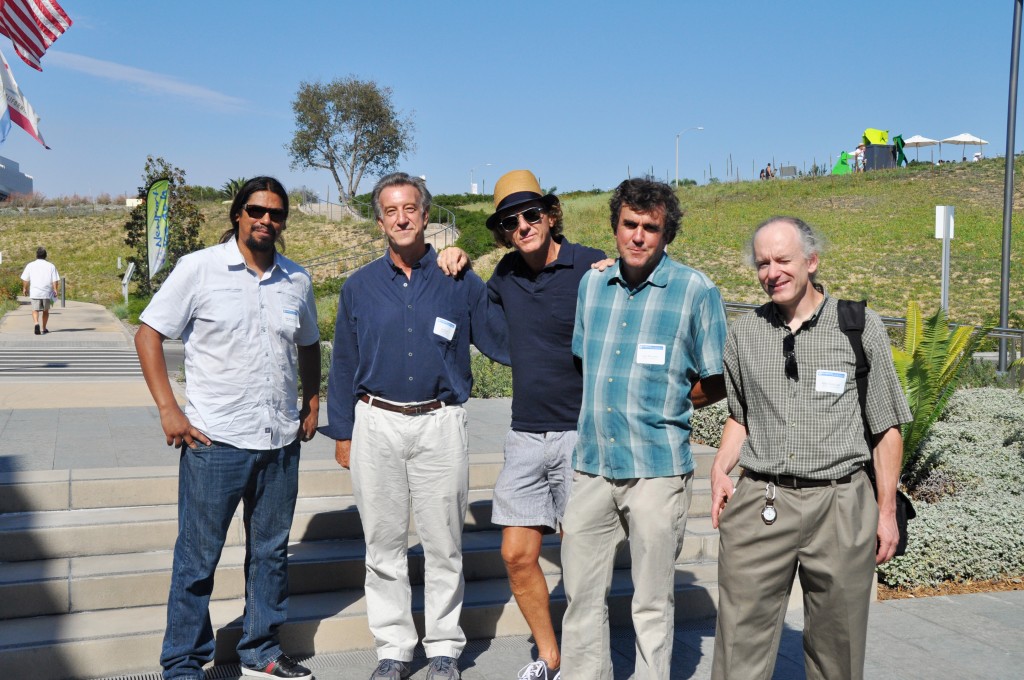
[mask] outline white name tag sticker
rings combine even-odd
[[[441,317],[436,317],[433,330],[434,334],[438,335],[451,342],[456,329],[456,324]]]
[[[847,372],[836,371],[818,370],[816,373],[816,391],[840,394],[844,394],[847,377]]]
[[[648,344],[640,343],[637,345],[636,362],[640,364],[655,365],[665,365],[665,345],[659,344]]]
[[[297,310],[289,309],[285,309],[283,313],[284,323],[286,327],[297,328],[300,326],[299,317]]]

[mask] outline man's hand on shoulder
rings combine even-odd
[[[591,269],[594,269],[600,272],[603,272],[614,265],[616,260],[613,258],[606,258],[591,264]]]
[[[471,262],[466,252],[456,246],[452,246],[440,251],[437,258],[437,263],[439,267],[445,275],[453,277],[457,276],[464,270],[471,268]]]
[[[350,462],[351,440],[336,440],[336,445],[335,458],[337,463],[342,467],[346,469],[350,469]]]

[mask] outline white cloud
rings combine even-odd
[[[215,110],[229,112],[240,110],[249,104],[246,100],[230,96],[201,86],[190,84],[172,76],[76,54],[50,49],[46,55],[46,64],[76,71],[116,81],[136,84],[154,93],[173,96],[191,100]]]

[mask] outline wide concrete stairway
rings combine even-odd
[[[176,468],[122,468],[118,469],[7,473],[0,475],[0,668],[32,679],[109,677],[157,670],[176,529]],[[298,656],[372,647],[363,599],[364,545],[348,472],[327,461],[310,461],[300,467],[300,493],[292,529],[290,559],[290,619],[281,632],[284,649]],[[470,502],[464,537],[466,593],[462,624],[471,639],[529,632],[511,596],[500,554],[500,530],[490,522],[492,488],[501,466],[501,454],[471,455]],[[714,451],[706,447],[697,447],[697,472],[684,549],[677,566],[676,607],[677,619],[707,619],[715,614],[717,599],[716,575],[717,533],[711,528],[708,472]],[[232,524],[217,574],[211,616],[217,637],[217,662],[233,662],[243,606],[243,529],[240,512]],[[628,624],[631,587],[628,548],[620,551],[610,599],[613,623]],[[553,615],[558,622],[564,609],[557,535],[545,539],[542,561],[552,592]],[[417,617],[422,611],[423,560],[413,526],[410,537],[410,567]]]

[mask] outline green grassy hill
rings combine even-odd
[[[754,226],[769,216],[781,214],[798,216],[824,232],[827,243],[819,278],[835,296],[868,299],[873,308],[885,314],[903,316],[908,300],[915,299],[927,310],[937,309],[940,297],[941,241],[934,238],[935,205],[956,206],[955,238],[952,244],[950,314],[954,321],[977,323],[998,311],[1002,221],[1003,160],[994,159],[975,163],[922,166],[839,177],[808,178],[681,187],[679,193],[685,213],[679,234],[668,250],[674,258],[706,272],[717,283],[728,301],[759,303],[765,300],[752,268],[746,264],[745,249]],[[608,215],[608,193],[565,199],[566,235],[572,240],[616,252]],[[1011,268],[1011,311],[1017,312],[1014,326],[1024,325],[1024,195],[1019,179],[1015,198]],[[1024,162],[1018,162],[1016,172],[1020,178]]]
[[[926,311],[938,308],[941,242],[934,238],[934,205],[956,205],[956,235],[952,250],[951,319],[975,324],[998,311],[1002,211],[1003,161],[995,159],[975,163],[922,166],[848,176],[733,183],[683,187],[678,191],[686,212],[679,235],[669,249],[673,257],[708,273],[729,301],[760,302],[764,299],[751,268],[745,264],[744,248],[754,225],[773,214],[791,214],[805,219],[825,234],[828,244],[819,277],[834,295],[868,299],[882,313],[903,316],[908,299],[918,300]],[[116,259],[131,254],[123,242],[124,211],[87,214],[65,211],[54,214],[0,214],[1,276],[18,275],[39,244],[47,247],[61,274],[67,277],[69,298],[110,305],[120,299],[120,274],[116,269]],[[300,261],[340,249],[347,242],[365,242],[367,233],[358,226],[340,225],[294,213],[285,232],[288,256]],[[584,194],[564,196],[567,235],[571,240],[615,252],[608,214],[608,194]],[[1011,309],[1017,313],[1011,325],[1024,326],[1024,189],[1018,187],[1015,205],[1011,283]],[[227,225],[226,207],[216,201],[201,205],[207,220],[203,233],[204,243],[213,244]],[[486,279],[497,257],[480,258],[476,270]],[[462,207],[489,212],[489,202]],[[1017,163],[1020,178],[1024,163]]]
[[[124,224],[128,216],[128,210],[109,210],[95,213],[78,209],[66,209],[53,212],[36,212],[17,214],[6,212],[0,215],[0,249],[3,253],[3,262],[0,266],[0,280],[19,275],[27,262],[35,258],[35,249],[41,245],[47,248],[49,257],[67,281],[67,294],[69,299],[110,305],[122,300],[120,282],[123,272],[117,270],[117,258],[127,259],[133,252],[124,243]],[[284,233],[287,255],[294,260],[301,261],[344,248],[347,243],[362,243],[368,238],[364,227],[352,224],[326,223],[323,217],[310,217],[293,210]],[[199,205],[206,219],[202,232],[202,240],[207,246],[216,243],[229,224],[227,216],[228,206],[211,201]]]

